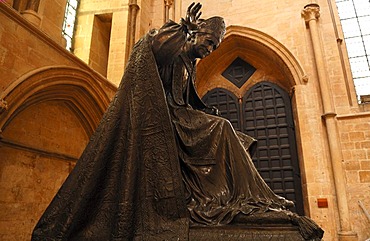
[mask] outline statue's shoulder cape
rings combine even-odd
[[[188,240],[188,215],[185,202],[175,139],[162,85],[151,48],[149,34],[136,44],[131,55],[122,80],[116,94],[96,131],[91,138],[86,148],[75,167],[46,210],[33,231],[32,240]]]

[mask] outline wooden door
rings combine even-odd
[[[267,82],[260,82],[254,86],[239,100],[234,94],[227,90],[221,88],[217,88],[210,91],[203,97],[203,101],[209,105],[217,107],[221,112],[222,116],[230,120],[235,129],[251,136],[258,140],[257,149],[252,159],[257,169],[265,181],[275,193],[295,202],[296,206],[293,210],[299,214],[304,215],[300,173],[297,153],[296,148],[296,141],[290,99],[288,93],[273,83]]]

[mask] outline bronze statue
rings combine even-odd
[[[205,20],[200,18],[200,3],[189,5],[186,18],[179,24],[169,20],[161,29],[151,31],[136,44],[132,52],[119,88],[101,122],[77,164],[37,224],[33,233],[32,240],[189,240],[189,225],[225,225],[243,220],[243,216],[271,213],[279,215],[283,213],[289,219],[299,225],[308,238],[322,238],[322,230],[307,218],[303,219],[286,210],[294,203],[274,194],[260,176],[253,164],[248,151],[255,142],[253,138],[235,131],[228,120],[220,117],[217,109],[204,104],[199,97],[194,86],[196,59],[205,57],[218,47],[225,33],[225,24],[221,17],[213,17]]]

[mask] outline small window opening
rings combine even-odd
[[[92,34],[90,50],[89,64],[92,68],[106,77],[108,68],[109,49],[110,45],[110,39],[112,23],[112,13],[105,13],[103,14],[99,14],[94,16],[94,20]]]
[[[73,52],[73,36],[75,31],[75,27],[77,15],[77,9],[79,5],[80,1],[78,0],[68,0],[66,6],[65,14],[64,19],[63,25],[62,32],[63,37],[66,39],[66,49],[72,52]]]
[[[370,1],[346,0],[336,0],[336,4],[337,6],[346,44],[353,78],[359,103],[364,103],[363,100],[366,99],[368,100],[370,95],[370,26]],[[367,96],[367,98],[363,97]]]

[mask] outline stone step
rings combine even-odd
[[[306,240],[301,236],[297,226],[292,225],[288,224],[281,224],[279,225],[236,225],[214,226],[203,226],[191,227],[189,231],[189,240],[192,241],[302,241]]]

